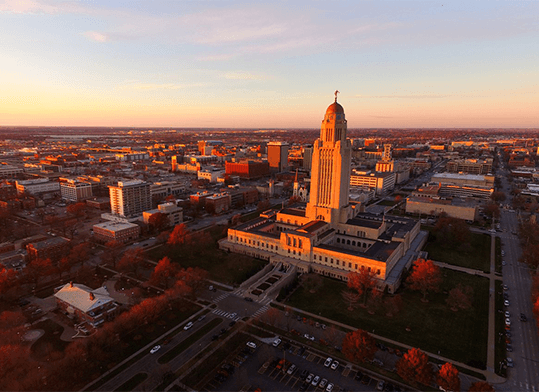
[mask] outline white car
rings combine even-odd
[[[150,351],[151,354],[153,354],[157,352],[161,347],[160,345],[157,345],[153,347]]]
[[[334,387],[334,384],[333,383],[329,383],[326,388],[326,392],[332,392]]]
[[[514,363],[512,358],[506,358],[506,361],[507,367],[512,367],[510,368],[514,367]]]
[[[309,340],[313,341],[315,340],[314,336],[310,336],[309,334],[304,334],[304,338],[308,339]]]
[[[505,320],[505,324],[506,326],[510,326],[511,324],[511,322],[509,318],[506,318]]]
[[[509,318],[510,316],[510,312],[509,311],[505,311],[505,313],[504,313],[506,318]]]
[[[276,338],[272,344],[274,347],[280,346],[278,345],[280,344],[282,340],[280,338],[277,338],[277,340]]]
[[[318,384],[320,380],[320,376],[315,376],[311,383],[311,385],[316,387]]]
[[[328,357],[325,362],[324,365],[325,367],[329,367],[331,365],[332,361],[333,361],[331,357]]]
[[[339,365],[339,361],[334,361],[331,365],[331,369],[334,370],[336,370],[337,369]]]
[[[250,341],[246,343],[247,346],[253,349],[256,349],[257,347],[255,343]]]
[[[328,380],[325,378],[324,378],[320,381],[319,386],[321,388],[325,388]]]
[[[506,306],[510,306],[510,302],[508,300],[504,300],[504,305]]]
[[[190,329],[193,325],[192,321],[191,323],[190,321],[189,323],[185,325],[183,329],[186,330]]]

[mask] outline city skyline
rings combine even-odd
[[[532,128],[538,126],[539,76],[537,69],[538,27],[535,21],[539,8],[535,2],[400,2],[301,2],[265,4],[252,4],[245,2],[85,2],[0,1],[0,23],[3,40],[0,51],[2,55],[0,126],[97,126],[247,128],[319,128],[320,114],[336,88],[343,92],[338,99],[346,105],[350,128],[377,127],[507,127]]]

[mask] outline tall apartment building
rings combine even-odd
[[[371,189],[375,191],[377,195],[384,195],[388,193],[394,189],[396,181],[396,174],[393,172],[378,172],[374,173],[369,171],[354,171],[350,177],[350,186],[353,188],[366,188]]]
[[[284,142],[271,142],[267,144],[268,160],[270,172],[274,173],[278,173],[287,170],[288,166],[288,156],[289,144]]]
[[[312,145],[308,145],[303,147],[303,168],[309,171],[311,170],[312,166],[312,159],[313,149]]]
[[[92,188],[92,184],[78,181],[76,180],[69,180],[60,184],[60,190],[62,199],[75,202],[87,199],[93,196]]]
[[[152,201],[151,197],[150,184],[141,180],[132,180],[128,181],[120,181],[117,186],[109,186],[110,193],[111,213],[123,217],[127,217],[141,215],[143,211],[150,210],[152,207]]]

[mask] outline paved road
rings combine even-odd
[[[510,305],[507,309],[511,314],[511,328],[513,352],[508,354],[515,362],[514,368],[508,370],[508,381],[499,388],[507,391],[522,390],[539,391],[539,337],[536,323],[533,318],[531,296],[531,278],[529,269],[525,264],[518,262],[521,255],[521,250],[518,237],[510,232],[518,232],[518,224],[517,213],[501,210],[501,226],[504,231],[500,236],[502,240],[502,248],[505,253],[503,260],[507,262],[503,269],[503,281],[509,288],[508,292]],[[529,318],[528,322],[519,321],[519,313],[523,313]]]

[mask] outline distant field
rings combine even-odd
[[[443,268],[444,280],[441,293],[432,293],[428,295],[429,303],[421,303],[421,293],[402,290],[403,307],[397,316],[390,318],[386,316],[383,307],[373,315],[369,314],[366,309],[359,307],[350,313],[340,294],[346,287],[345,283],[328,278],[323,278],[323,286],[312,294],[300,287],[290,298],[286,304],[371,332],[434,353],[440,351],[441,355],[476,367],[486,363],[488,325],[488,316],[489,284],[488,279]],[[453,313],[445,303],[447,292],[459,283],[472,286],[474,290],[473,309]]]

